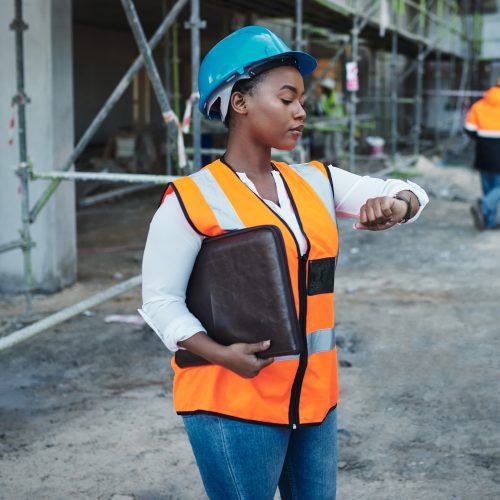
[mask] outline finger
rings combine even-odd
[[[378,210],[379,223],[384,223],[392,221],[393,217],[392,204],[394,200],[390,197],[385,196],[378,198],[378,202],[377,206]]]
[[[380,224],[373,224],[365,225],[358,223],[357,222],[354,226],[355,229],[362,230],[378,231],[388,229],[396,225],[396,221],[387,221],[387,222]]]
[[[270,347],[271,343],[271,341],[270,340],[266,340],[261,342],[249,344],[246,345],[246,353],[254,353],[261,352],[266,350]]]
[[[366,210],[366,204],[360,208],[359,222],[362,224],[366,224],[367,223]]]
[[[371,224],[376,223],[376,219],[375,214],[373,208],[373,200],[368,200],[366,204],[366,212],[367,224]]]
[[[381,206],[382,199],[378,199],[374,200],[373,206],[373,210],[376,223],[380,224],[383,223],[387,222],[387,217],[383,214]]]
[[[381,207],[382,212],[386,218],[390,218],[393,214],[392,213],[392,207],[394,203],[394,198],[388,197],[384,197],[382,200],[380,205]]]
[[[262,369],[268,366],[274,362],[274,358],[268,358],[264,359],[262,358],[258,358],[258,362],[260,366],[260,369]]]

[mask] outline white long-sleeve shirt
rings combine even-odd
[[[139,311],[142,316],[160,338],[167,348],[174,352],[179,349],[178,342],[188,339],[198,332],[207,332],[202,324],[188,309],[185,302],[186,289],[193,266],[204,237],[195,232],[186,219],[175,195],[170,195],[164,201],[155,214],[151,222],[142,263],[142,284],[143,306]],[[329,165],[335,192],[334,199],[337,216],[342,217],[358,218],[361,208],[368,199],[383,196],[392,196],[401,191],[408,190],[414,193],[419,200],[420,208],[418,212],[408,223],[415,221],[429,200],[424,190],[414,183],[391,179],[385,180],[357,175]],[[302,253],[306,252],[306,241],[301,231],[279,171],[273,170],[272,174],[276,184],[279,206],[269,200],[262,200],[288,224],[298,242]],[[243,173],[238,173],[241,180],[253,191],[260,196],[253,182]]]

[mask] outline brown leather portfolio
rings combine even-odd
[[[270,339],[272,344],[269,349],[259,354],[263,358],[301,353],[303,341],[295,308],[283,237],[276,226],[267,225],[229,232],[220,236],[205,239],[195,262],[187,289],[186,302],[189,309],[199,320],[213,339],[224,345],[242,342],[252,343]],[[178,350],[174,356],[180,368],[210,363],[206,360],[186,350]]]

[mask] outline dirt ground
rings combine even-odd
[[[500,414],[499,393],[500,313],[500,231],[478,233],[472,226],[467,204],[480,193],[477,175],[463,168],[438,168],[423,159],[418,167],[426,174],[416,180],[431,194],[431,203],[417,223],[380,233],[352,231],[352,221],[341,220],[341,255],[336,278],[336,303],[340,369],[338,498],[381,500],[491,500],[500,498]],[[146,327],[103,322],[110,313],[133,314],[140,303],[139,288],[50,330],[0,355],[0,499],[192,500],[206,498],[181,421],[172,409],[170,356],[157,337]],[[78,214],[79,284],[51,297],[38,295],[33,304],[41,317],[140,272],[140,259],[149,221],[158,202],[159,192],[151,191],[125,201],[85,209]],[[24,309],[22,297],[0,299],[1,314],[0,335],[16,329],[16,315]]]

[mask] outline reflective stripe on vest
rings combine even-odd
[[[325,206],[328,210],[333,220],[336,222],[336,214],[333,194],[332,189],[329,185],[329,180],[325,180],[325,176],[316,168],[310,164],[306,163],[304,164],[300,164],[290,165],[290,167],[296,171],[306,182],[308,182],[313,189],[322,201]]]
[[[479,137],[490,138],[500,138],[500,130],[479,130],[478,129],[477,134]]]
[[[334,328],[329,328],[327,329],[323,329],[312,332],[307,335],[307,341],[308,355],[310,356],[316,353],[330,351],[336,346]],[[285,361],[293,359],[298,359],[300,355],[292,355],[288,356],[275,357],[275,361]]]
[[[203,169],[191,176],[191,179],[195,182],[212,209],[220,227],[225,230],[230,230],[243,229],[245,227],[234,208],[213,176],[211,172],[207,169]]]

